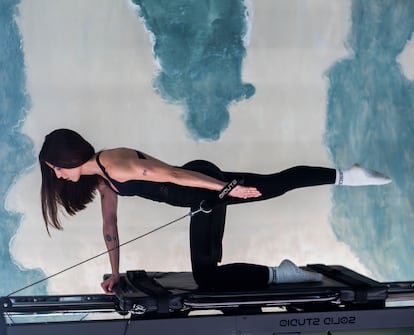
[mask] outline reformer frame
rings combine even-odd
[[[28,334],[32,335],[65,334],[159,334],[169,333],[192,334],[303,334],[307,332],[334,333],[342,330],[346,331],[376,329],[414,328],[414,282],[394,282],[382,283],[359,274],[345,267],[315,264],[306,266],[305,269],[321,273],[324,280],[320,283],[304,283],[271,285],[267,289],[250,291],[202,291],[198,289],[190,272],[159,272],[129,271],[122,274],[120,282],[114,290],[117,295],[111,296],[99,294],[40,296],[14,296],[1,298],[2,317],[0,323],[0,334],[11,335]]]

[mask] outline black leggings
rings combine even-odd
[[[246,173],[237,173],[223,172],[212,163],[204,161],[194,161],[186,164],[183,168],[203,173],[221,180],[231,181],[235,178],[243,181],[244,185],[254,186],[262,193],[262,197],[250,199],[227,198],[225,204],[215,207],[212,212],[208,214],[200,213],[193,216],[190,222],[190,242],[192,267],[194,278],[201,289],[259,289],[267,286],[269,275],[268,266],[242,263],[236,263],[218,266],[222,256],[222,240],[224,231],[226,212],[226,205],[263,200],[279,196],[290,190],[303,187],[335,183],[336,170],[327,168],[299,166],[275,174],[265,175]],[[192,207],[192,211],[198,209],[198,205]]]

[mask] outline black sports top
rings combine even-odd
[[[150,200],[167,203],[175,206],[186,207],[198,206],[202,200],[214,198],[217,194],[217,192],[200,188],[188,187],[166,182],[158,182],[139,180],[129,180],[124,182],[120,182],[114,179],[106,172],[105,168],[101,163],[99,157],[101,153],[100,151],[96,156],[96,161],[106,178],[103,178],[105,184],[109,187],[116,193],[121,196],[139,196]],[[141,152],[137,151],[136,152],[139,159],[147,159]]]

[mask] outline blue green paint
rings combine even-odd
[[[17,11],[18,0],[1,0],[0,5],[0,109],[0,173],[1,177],[0,188],[0,217],[1,231],[0,238],[1,242],[0,249],[0,295],[6,295],[43,277],[42,271],[23,269],[15,264],[9,250],[9,243],[16,232],[21,220],[21,214],[7,210],[5,206],[6,196],[8,191],[20,174],[34,164],[33,145],[30,139],[21,133],[22,122],[26,116],[26,111],[30,103],[29,98],[26,93],[26,79],[24,69],[24,57],[21,42],[21,37],[16,23],[14,19]],[[20,294],[45,294],[45,283],[24,291]]]
[[[375,1],[355,0],[352,4],[352,27],[347,43],[354,55],[337,63],[327,73],[330,82],[327,119],[325,139],[335,164],[341,167],[348,166],[355,162],[388,173],[394,181],[389,186],[360,189],[335,188],[333,195],[334,207],[332,214],[332,224],[339,239],[350,245],[365,265],[379,277],[396,280],[410,279],[414,278],[414,270],[412,259],[414,252],[414,148],[414,83],[405,77],[397,58],[411,37],[414,30],[414,1],[388,0]]]
[[[213,0],[161,0],[157,1],[149,0],[133,0],[139,7],[139,14],[143,19],[148,30],[154,35],[154,54],[160,64],[161,69],[154,81],[154,86],[161,96],[169,102],[181,104],[184,108],[183,118],[189,132],[194,139],[217,140],[222,132],[228,127],[230,118],[228,108],[231,103],[251,97],[255,92],[255,88],[250,84],[243,83],[241,79],[242,63],[246,51],[243,42],[247,27],[246,20],[246,9],[242,0],[233,1]]]

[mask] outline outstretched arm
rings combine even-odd
[[[173,168],[172,175],[172,182],[181,185],[193,187],[198,187],[220,191],[227,185],[227,182],[222,181],[211,177],[204,174],[193,171],[177,168]],[[255,187],[238,185],[232,189],[232,190],[229,194],[229,196],[241,198],[251,198],[258,197],[262,194]]]
[[[112,289],[115,284],[119,281],[119,242],[117,224],[117,195],[105,185],[102,185],[98,188],[101,195],[101,205],[103,220],[103,234],[106,245],[109,252],[109,256],[112,272],[111,276],[101,283],[101,286],[106,294],[113,294]]]

